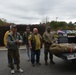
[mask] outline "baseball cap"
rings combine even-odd
[[[12,25],[11,24],[10,29],[14,28],[18,28],[17,27],[16,25]]]
[[[26,29],[30,29],[29,25],[28,27],[27,25]]]

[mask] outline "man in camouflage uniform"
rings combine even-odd
[[[23,34],[23,42],[26,46],[26,49],[27,53],[26,51],[28,60],[28,62],[31,58],[31,53],[30,48],[28,42],[28,36],[32,34],[31,30],[30,32],[30,27],[28,26],[27,25],[26,30]]]
[[[53,55],[50,51],[50,44],[51,46],[54,41],[54,36],[51,32],[50,33],[51,29],[49,25],[43,35],[44,47],[44,53],[45,65],[48,65],[48,61],[47,63],[48,57],[48,52],[49,54],[50,63],[55,64],[53,61]]]
[[[15,59],[17,67],[17,69],[19,72],[23,72],[23,71],[20,67],[20,60],[19,51],[19,47],[22,42],[22,38],[20,34],[20,33],[17,32],[17,28],[16,25],[12,25],[12,29],[10,33],[8,34],[7,41],[7,45],[9,57],[9,62],[11,70],[11,73],[14,74],[15,73],[14,68],[14,62],[13,64],[14,59]]]

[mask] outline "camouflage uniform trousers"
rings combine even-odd
[[[19,50],[12,50],[8,49],[9,62],[11,70],[12,69],[14,69],[14,58],[16,63],[17,69],[18,69],[21,67],[19,66],[20,62]]]
[[[49,53],[49,58],[51,62],[53,59],[53,55],[50,50],[50,45],[49,44],[45,44],[44,47],[44,59],[46,63],[48,59],[48,55]]]

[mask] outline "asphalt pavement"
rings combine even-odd
[[[41,60],[41,65],[39,66],[37,65],[34,67],[33,68],[30,61],[27,61],[26,49],[20,49],[20,58],[21,62],[20,65],[21,67],[24,71],[24,73],[18,73],[16,69],[15,70],[15,74],[13,75],[76,75],[76,66],[75,62],[74,64],[70,62],[65,61],[55,56],[54,55],[54,60],[55,64],[50,64],[50,63],[46,66],[44,63],[44,53],[42,48],[41,53],[41,58],[40,62]],[[8,67],[7,58],[7,50],[0,50],[0,75],[12,75],[10,72],[10,68]]]

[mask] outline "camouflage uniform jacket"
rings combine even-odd
[[[46,32],[44,32],[43,36],[44,46],[45,48],[49,48],[50,46],[54,41],[54,34],[50,32],[49,34],[46,30]]]
[[[29,32],[29,34],[26,30],[23,34],[23,43],[28,45],[28,39],[29,35],[32,35],[32,32]]]

